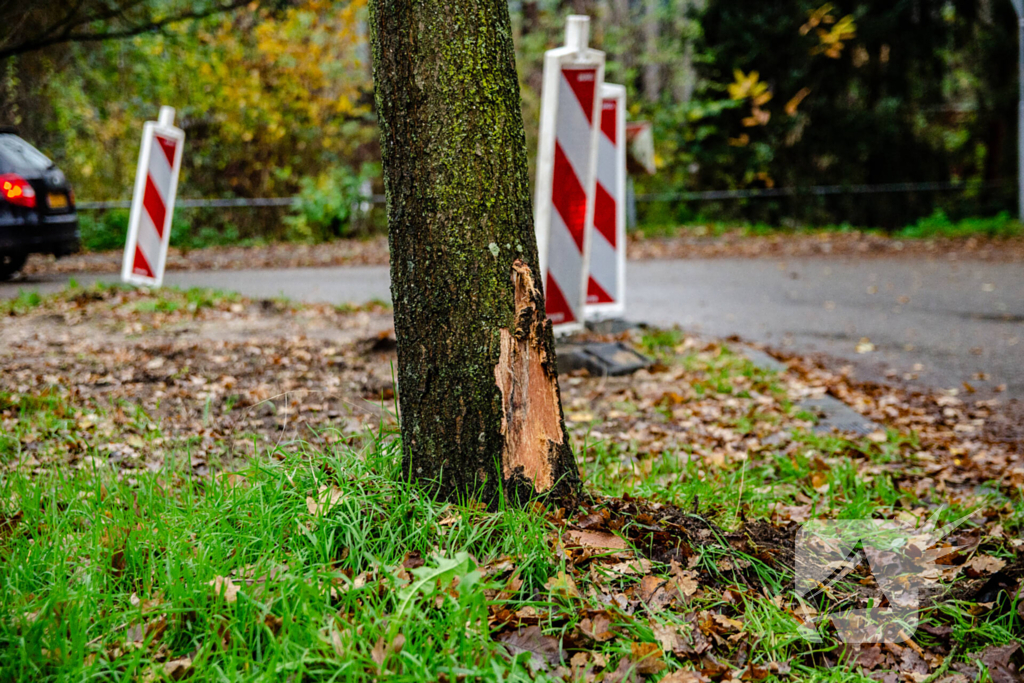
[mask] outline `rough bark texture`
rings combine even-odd
[[[501,490],[518,501],[539,497],[572,503],[579,489],[579,477],[564,426],[559,397],[551,325],[545,314],[528,182],[526,149],[507,0],[374,0],[370,12],[376,98],[380,122],[389,225],[392,285],[398,353],[399,400],[405,469],[410,476],[438,487],[443,495],[495,502]]]
[[[661,93],[661,70],[658,61],[658,44],[660,35],[659,8],[660,0],[646,0],[645,15],[643,29],[647,62],[643,68],[643,75],[644,95],[648,102],[654,103],[659,101]]]

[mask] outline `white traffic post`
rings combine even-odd
[[[594,207],[595,181],[600,110],[599,92],[604,76],[604,52],[588,48],[589,16],[570,15],[566,23],[566,46],[545,52],[534,214],[541,270],[545,275],[546,312],[557,333],[567,333],[583,328]]]
[[[157,122],[147,121],[144,126],[123,262],[122,278],[124,282],[140,285],[160,286],[163,280],[185,133],[174,125],[175,108],[162,105]]]
[[[626,224],[626,88],[622,85],[603,83],[600,90],[601,108],[596,181],[594,201],[593,237],[589,262],[589,277],[585,317],[589,320],[603,319],[625,314]]]

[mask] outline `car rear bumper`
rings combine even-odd
[[[0,252],[23,253],[52,253],[59,256],[77,252],[80,247],[80,236],[77,213],[64,214],[38,217],[32,216],[37,220],[0,220]]]

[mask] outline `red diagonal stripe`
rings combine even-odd
[[[144,254],[139,246],[137,244],[133,266],[133,273],[151,278],[155,276]]]
[[[596,186],[594,225],[596,229],[614,248],[616,244],[616,202],[599,181]]]
[[[604,135],[615,145],[616,144],[617,122],[617,103],[615,99],[605,99],[602,101],[601,122],[601,129]]]
[[[156,136],[156,141],[167,159],[169,167],[173,168],[174,164],[175,149],[177,141],[173,139],[165,138],[160,136]]]
[[[166,211],[164,203],[157,190],[153,182],[151,177],[147,175],[143,204],[155,227],[158,235],[162,238],[166,216]]]
[[[569,231],[578,249],[582,254],[586,205],[586,198],[585,193],[578,179],[559,142],[556,139],[553,181],[553,187],[552,200],[555,207]]]
[[[547,316],[554,324],[560,324],[574,322],[575,320],[572,310],[565,297],[550,271],[547,275],[545,291],[546,295],[545,308]]]
[[[592,304],[614,303],[613,299],[597,281],[593,277],[589,277],[587,303]]]
[[[595,96],[596,74],[596,69],[592,68],[584,69],[563,69],[562,73],[576,97],[587,118],[588,122],[592,124],[593,109]]]

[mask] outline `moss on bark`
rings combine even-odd
[[[522,500],[539,495],[571,503],[580,485],[560,407],[551,328],[544,315],[529,188],[526,149],[507,0],[373,0],[370,9],[376,100],[380,124],[389,225],[392,285],[398,352],[399,397],[405,469],[410,476],[438,487],[443,494],[494,502],[502,488]],[[524,271],[535,283],[530,291],[520,288]],[[539,465],[533,455],[543,446],[544,462]],[[518,377],[499,386],[509,371]],[[550,394],[534,385],[541,382],[550,388]]]

